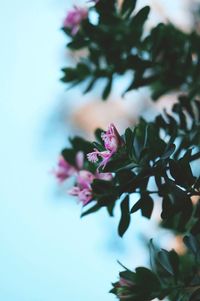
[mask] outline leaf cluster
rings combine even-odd
[[[62,81],[66,83],[71,83],[73,86],[87,80],[87,86],[84,92],[86,93],[92,90],[97,81],[102,78],[106,80],[106,84],[103,90],[102,98],[105,99],[109,96],[116,75],[120,76],[129,71],[131,75],[132,79],[125,92],[145,86],[150,86],[152,91],[152,98],[156,99],[167,92],[177,89],[189,92],[190,98],[195,95],[199,95],[200,89],[199,83],[200,77],[200,37],[194,32],[188,33],[184,33],[170,24],[157,24],[148,34],[145,28],[145,24],[148,18],[150,10],[149,6],[144,7],[138,11],[135,10],[136,4],[136,0],[125,0],[120,8],[117,0],[101,0],[89,10],[89,17],[82,21],[80,28],[76,35],[72,36],[67,28],[62,28],[69,38],[70,36],[70,41],[66,47],[73,51],[87,49],[87,55],[81,58],[75,67],[67,67],[62,69],[63,73]],[[90,12],[96,15],[96,22],[90,17]]]
[[[188,235],[184,237],[184,242],[187,247],[187,256],[185,255],[180,256],[173,250],[169,251],[155,247],[151,240],[149,245],[150,247],[150,268],[138,267],[134,272],[122,266],[126,269],[118,274],[120,279],[118,282],[113,283],[113,288],[110,292],[116,295],[120,300],[135,301],[143,300],[144,301],[152,300],[156,298],[162,300],[167,297],[171,301],[198,301],[200,298],[200,276],[199,272],[200,248],[200,240],[199,236]]]
[[[196,301],[200,300],[200,276],[199,272],[200,248],[200,242],[199,237],[191,235],[184,236],[184,242],[187,247],[187,255],[179,256],[174,250],[168,251],[154,246],[151,239],[150,244],[150,268],[139,267],[138,266],[134,272],[126,268],[119,274],[120,280],[114,284],[111,293],[115,294],[120,300],[135,301],[144,301],[156,299],[162,300],[167,297],[171,301]]]
[[[179,102],[174,105],[172,114],[165,113],[164,116],[157,116],[154,122],[148,122],[143,119],[140,120],[138,124],[133,130],[128,127],[122,137],[124,143],[111,159],[105,168],[102,172],[111,172],[113,175],[113,181],[95,180],[92,184],[93,198],[95,211],[102,207],[106,207],[110,215],[113,215],[114,207],[119,200],[121,211],[121,217],[118,229],[119,236],[122,236],[129,226],[131,215],[140,210],[143,216],[147,218],[151,218],[155,202],[161,199],[162,207],[161,217],[164,224],[173,224],[173,229],[184,233],[188,227],[193,234],[200,232],[199,221],[200,215],[199,202],[195,206],[192,202],[192,196],[200,196],[200,181],[199,174],[195,174],[192,166],[192,162],[200,158],[199,138],[200,105],[198,101],[193,102],[184,109],[182,101],[186,99],[180,97]],[[100,129],[97,133],[98,142],[94,142],[92,146],[102,151],[103,149],[103,143],[100,137]],[[133,205],[131,197],[133,193],[138,199]],[[82,214],[86,215],[94,211],[90,208]],[[150,190],[152,181],[154,182],[155,190]],[[194,119],[188,116],[196,114]],[[97,169],[97,165],[93,164],[93,168]]]

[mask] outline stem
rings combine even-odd
[[[200,159],[200,152],[197,153],[191,156],[191,161],[196,161],[194,160]]]
[[[191,197],[192,196],[200,196],[200,192],[199,192],[194,191],[190,193],[187,195]]]
[[[158,194],[160,192],[158,191],[147,191],[147,193],[152,194]]]

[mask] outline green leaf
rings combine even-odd
[[[188,301],[199,301],[200,299],[200,288],[199,288],[195,290],[191,295]]]
[[[94,179],[94,180],[91,185],[92,187],[93,194],[95,199],[99,200],[102,205],[106,206],[110,204],[111,202],[116,200],[117,198],[115,187],[112,182],[112,181],[98,179]]]
[[[95,134],[94,132],[96,140],[101,143],[103,142],[102,138],[102,134],[105,132],[100,128],[98,128],[95,130]]]
[[[161,189],[160,194],[161,195],[163,195],[162,209],[161,218],[167,221],[174,216],[176,216],[176,220],[178,219],[177,215],[179,215],[179,220],[177,224],[178,224],[176,230],[182,231],[186,231],[185,227],[190,218],[191,218],[193,210],[193,206],[190,197],[186,194],[188,193],[177,186],[169,179],[168,178],[168,183],[164,184]]]
[[[189,250],[196,256],[199,254],[200,256],[200,244],[196,237],[191,234],[186,236],[183,239],[183,241]]]
[[[128,154],[131,159],[135,159],[133,149],[134,136],[134,132],[129,128],[127,128],[125,132],[125,141],[127,152]]]
[[[64,74],[62,78],[61,77],[61,81],[65,82],[69,83],[67,82],[72,82],[77,80],[78,78],[77,72],[75,68],[71,68],[67,67],[69,68],[63,68],[62,70]]]
[[[132,208],[131,211],[131,213],[133,213],[140,209],[141,209],[142,215],[147,218],[149,218],[151,217],[154,205],[153,199],[150,197],[148,193],[142,193],[141,198]]]
[[[159,261],[159,262],[164,269],[169,273],[174,276],[177,277],[178,272],[179,268],[179,260],[178,256],[175,251],[171,251],[169,252],[163,249],[159,252],[158,251],[157,257]]]
[[[136,274],[135,278],[136,284],[140,286],[144,291],[152,292],[159,291],[160,289],[160,283],[156,275],[150,270],[146,268],[142,267],[138,267],[137,269],[136,267]]]
[[[111,202],[107,205],[106,209],[107,208],[108,213],[112,218],[114,215],[114,211],[113,213],[115,206],[116,202],[114,201],[115,202]]]
[[[89,82],[85,90],[84,90],[83,94],[85,94],[91,91],[93,88],[97,80],[97,78],[92,78]]]
[[[76,150],[66,148],[64,149],[63,149],[61,153],[65,160],[71,164],[71,165],[76,166]]]
[[[184,156],[182,159],[178,160],[174,160],[170,159],[169,162],[169,166],[170,172],[173,178],[175,179],[176,183],[184,187],[185,187],[189,186],[193,184],[195,179],[193,176],[191,168],[189,162],[189,157]]]
[[[134,213],[140,209],[141,209],[141,204],[140,200],[136,202],[131,209],[130,213],[132,213],[130,214]]]
[[[69,139],[71,144],[75,150],[80,151],[78,150],[82,151],[87,154],[88,153],[93,151],[93,144],[80,137],[76,136],[77,137],[71,138]]]
[[[141,208],[142,214],[144,217],[149,218],[151,217],[153,210],[154,204],[153,200],[148,193],[144,193],[146,194],[142,194],[141,198],[142,206]]]
[[[81,217],[83,217],[87,215],[91,214],[97,211],[102,207],[97,203],[98,204],[96,204],[81,214]]]
[[[132,17],[132,19],[130,23],[130,30],[132,30],[132,37],[130,38],[137,40],[139,39],[142,33],[143,27],[144,24],[148,17],[150,11],[150,7],[148,6],[146,6],[142,8],[136,15]]]
[[[176,148],[176,145],[172,143],[172,144],[169,145],[162,156],[159,158],[162,159],[165,160],[163,159],[168,159],[174,152]]]
[[[182,130],[183,129],[187,130],[187,125],[185,112],[184,114],[183,109],[178,103],[174,105],[173,108],[173,112],[177,113],[179,117],[180,122],[179,126]]]
[[[119,182],[120,186],[120,190],[123,194],[123,192],[128,192],[130,193],[134,191],[135,190],[133,186],[132,188],[131,182],[134,180],[135,176],[135,175],[131,170],[127,169],[129,170],[124,169],[126,170],[121,170],[117,172],[116,177],[116,178]]]
[[[121,13],[121,14],[126,16],[126,17],[130,16],[133,11],[135,8],[137,0],[124,0],[122,4]]]
[[[120,237],[122,237],[128,228],[129,224],[130,224],[130,220],[129,205],[129,196],[126,196],[123,201],[122,201],[120,206],[121,210],[121,217],[118,228],[118,233]]]
[[[194,225],[193,225],[191,230],[189,231],[194,235],[200,234],[200,218],[199,221],[198,219]]]
[[[113,79],[111,76],[108,80],[108,81],[103,92],[102,96],[103,100],[106,100],[108,97],[111,91]]]
[[[185,175],[181,167],[181,163],[180,165],[179,162],[171,159],[170,158],[169,165],[170,172],[172,176],[176,181],[177,184],[185,184]]]

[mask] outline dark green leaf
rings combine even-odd
[[[200,288],[199,288],[195,290],[191,295],[189,299],[189,301],[199,301],[200,299]]]
[[[135,278],[136,284],[140,286],[144,291],[148,291],[152,292],[159,291],[160,289],[160,283],[156,275],[150,270],[146,268],[142,267],[138,267],[137,269],[136,267],[136,276]]]
[[[129,155],[131,159],[134,159],[133,147],[134,137],[134,132],[129,128],[127,128],[125,132],[125,141],[128,155]]]
[[[126,14],[124,15],[127,16],[131,15],[131,14],[135,8],[137,0],[124,0],[122,4],[121,13],[122,15]]]
[[[167,148],[164,153],[161,157],[161,159],[164,159],[162,160],[167,159],[174,153],[174,152],[176,148],[176,145],[174,144],[170,144]]]
[[[111,91],[113,78],[111,78],[113,77],[109,78],[105,88],[102,95],[103,100],[106,100],[108,97]]]
[[[137,210],[141,209],[142,215],[145,217],[150,218],[152,214],[154,204],[153,200],[149,195],[148,193],[144,193],[141,195],[141,199],[132,207],[131,212],[132,213],[136,212]]]
[[[191,234],[186,236],[183,239],[184,242],[188,249],[196,256],[200,251],[200,244],[196,237]]]
[[[96,204],[81,214],[81,217],[83,217],[90,214],[95,212],[99,210],[101,207],[98,203]]]
[[[170,257],[170,252],[169,252],[165,250],[161,250],[158,254],[158,259],[161,265],[166,271],[172,275],[174,275],[174,269],[171,258]]]
[[[118,228],[118,233],[120,237],[122,237],[128,228],[129,224],[130,224],[130,220],[129,205],[129,196],[126,196],[123,201],[122,201],[120,206],[121,210],[121,217]]]
[[[132,26],[134,25],[136,28],[139,27],[143,26],[148,17],[150,11],[150,7],[148,6],[143,7],[141,10],[138,11],[136,15],[132,18],[131,25]],[[134,28],[133,26],[132,28]]]

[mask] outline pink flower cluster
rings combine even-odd
[[[83,152],[78,152],[76,156],[76,166],[73,166],[68,162],[61,156],[59,159],[57,168],[54,172],[54,174],[59,181],[60,182],[62,182],[66,180],[72,176],[76,176],[76,185],[70,190],[68,192],[70,195],[77,196],[80,201],[83,205],[83,206],[89,203],[92,199],[93,198],[92,193],[92,189],[91,185],[94,179],[111,180],[112,178],[112,174],[110,173],[99,173],[97,172],[94,174],[87,170],[83,170],[84,157]]]
[[[132,296],[132,290],[134,287],[134,283],[131,281],[121,277],[120,278],[119,282],[115,284],[115,287],[117,291],[117,295],[120,300],[129,300]]]
[[[87,157],[89,161],[95,163],[99,161],[99,158],[103,159],[102,160],[99,165],[98,168],[98,170],[101,166],[103,170],[104,169],[110,159],[117,151],[119,147],[123,145],[123,141],[116,128],[114,125],[115,124],[110,124],[107,131],[104,133],[101,136],[104,143],[105,151],[99,151],[99,150],[95,148],[94,151],[88,154]]]
[[[67,15],[63,23],[63,25],[66,29],[67,28],[71,29],[71,33],[72,35],[76,35],[80,27],[81,22],[85,19],[87,19],[88,15],[88,10],[85,8],[78,7],[74,7],[74,9],[70,10]]]
[[[91,185],[94,179],[112,180],[112,174],[110,173],[96,173],[95,175],[90,172],[86,170],[81,170],[83,171],[80,171],[77,177],[77,185],[72,188],[68,193],[74,196],[77,196],[81,202],[82,202],[83,206],[89,203],[92,199],[92,189]]]

